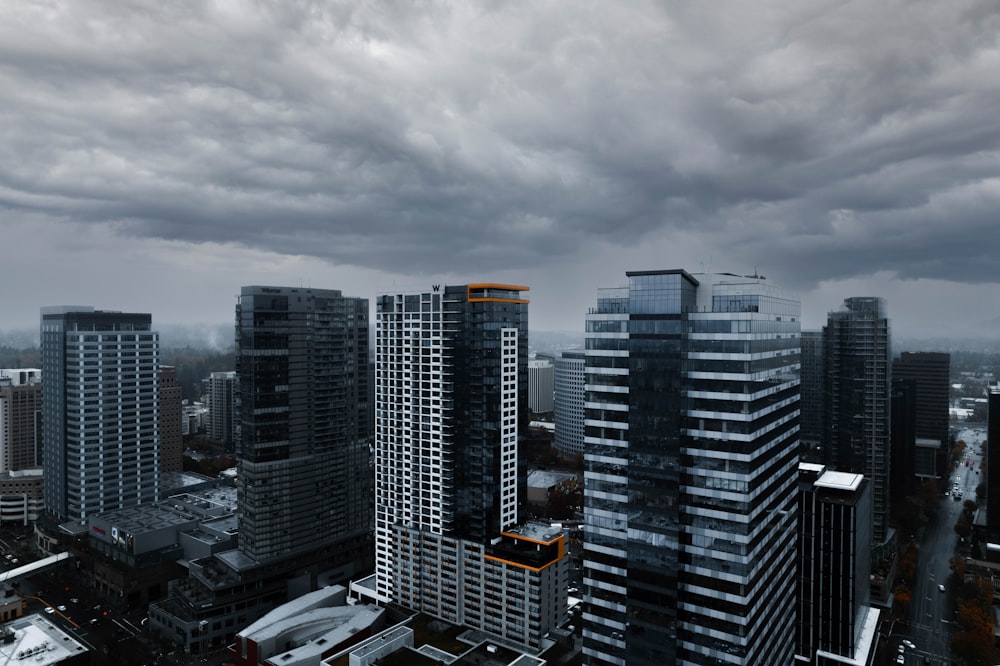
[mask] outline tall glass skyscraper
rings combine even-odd
[[[796,296],[759,278],[730,275],[692,275],[682,270],[628,272],[628,287],[601,290],[586,320],[585,519],[583,649],[587,664],[791,664],[794,656],[797,449],[799,421],[799,302]]]
[[[41,355],[44,386],[42,408],[44,491],[47,512],[71,532],[86,530],[88,516],[159,500],[159,336],[151,327],[151,314],[101,311],[86,307],[43,307],[41,314]]]
[[[339,290],[281,287],[243,286],[237,310],[237,367],[241,433],[237,450],[238,479],[239,552],[257,563],[315,550],[325,544],[369,534],[371,527],[367,372],[369,341],[368,299],[343,296]]]
[[[863,474],[872,482],[872,535],[873,557],[879,561],[890,552],[890,438],[891,340],[885,300],[878,297],[852,297],[846,299],[840,309],[830,312],[824,332],[826,384],[826,431],[828,439],[825,445],[828,462],[839,471]]]

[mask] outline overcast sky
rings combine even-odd
[[[531,286],[531,327],[543,330],[579,330],[599,287],[625,284],[625,271],[661,268],[760,274],[801,294],[805,328],[818,328],[848,295],[884,295],[896,334],[914,336],[979,334],[1000,315],[1000,3],[966,0],[562,2],[359,2],[152,0],[0,2],[0,328],[37,327],[41,305],[72,304],[152,312],[155,323],[231,322],[235,297],[243,284],[310,285],[370,297],[385,291],[426,289],[433,283],[504,281]]]

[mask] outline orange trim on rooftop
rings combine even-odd
[[[472,296],[474,290],[488,290],[492,289],[499,290],[520,292],[530,290],[527,286],[512,285],[499,283],[478,283],[467,285],[467,302],[499,302],[519,304],[527,304],[530,302],[526,299],[494,296]]]
[[[486,559],[510,565],[519,568],[530,570],[536,572],[540,572],[549,567],[555,564],[563,558],[560,557],[541,567],[535,567],[528,565],[490,555],[485,554],[482,556]]]

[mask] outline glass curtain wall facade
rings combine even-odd
[[[794,656],[796,483],[799,415],[799,303],[796,297],[759,279],[727,275],[691,275],[681,270],[630,272],[628,288],[599,290],[596,307],[587,315],[585,455],[585,508],[583,652],[587,664],[791,664]]]
[[[252,286],[243,287],[236,311],[237,341],[236,356],[240,413],[240,436],[237,452],[238,477],[239,551],[254,561],[261,563],[317,549],[322,545],[362,535],[371,530],[367,371],[369,340],[367,299],[343,296],[339,290]]]
[[[42,409],[44,487],[46,510],[58,520],[85,529],[88,516],[159,500],[159,334],[151,329],[150,314],[96,311],[88,306],[43,308],[41,318],[41,354],[44,383]]]
[[[829,313],[824,333],[826,378],[827,430],[828,441],[826,445],[827,462],[840,471],[864,474],[872,483],[872,528],[873,547],[877,550],[889,541],[890,485],[891,340],[885,300],[878,297],[852,297],[845,300],[841,309]]]

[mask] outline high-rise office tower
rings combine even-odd
[[[427,292],[380,295],[377,300],[376,353],[376,558],[375,590],[378,598],[458,624],[476,628],[534,650],[542,647],[545,634],[564,618],[566,611],[567,564],[564,535],[558,530],[523,522],[527,472],[517,446],[527,410],[528,302],[522,294],[528,288],[500,283],[436,287]]]
[[[183,470],[183,457],[184,445],[182,431],[182,389],[176,375],[176,368],[171,366],[160,366],[160,402],[159,406],[160,426],[160,472],[178,472]]]
[[[870,607],[869,556],[871,535],[870,512],[870,483],[860,474],[830,471],[820,464],[801,463],[799,470],[799,549],[798,594],[799,610],[797,626],[798,654],[802,664],[869,664],[874,656],[875,636],[878,625],[878,611]]]
[[[824,423],[825,413],[825,373],[823,335],[821,331],[802,331],[801,336],[800,437],[802,457],[810,462],[822,463],[826,462],[823,446],[825,427]]]
[[[892,378],[913,380],[915,390],[916,440],[934,440],[939,446],[931,453],[932,443],[925,441],[916,455],[923,459],[918,466],[918,473],[922,476],[942,476],[947,474],[950,467],[948,463],[949,441],[950,354],[938,352],[903,352],[892,364]],[[927,462],[934,463],[929,469]]]
[[[41,414],[42,386],[40,369],[0,369],[0,472],[5,472],[36,468],[41,465]]]
[[[86,530],[88,516],[159,500],[159,335],[152,330],[150,314],[97,311],[90,307],[56,307],[41,309],[41,357],[44,382],[42,415],[44,488],[46,510],[70,532]]]
[[[529,361],[528,367],[529,399],[529,408],[533,413],[542,414],[553,411],[554,379],[554,366],[550,360],[537,359]]]
[[[555,427],[554,446],[564,455],[582,455],[584,450],[584,402],[585,356],[583,351],[567,351],[554,361],[555,372],[554,381],[554,423]]]
[[[586,664],[792,664],[795,644],[797,455],[799,418],[799,299],[759,277],[689,274],[682,270],[630,271],[628,287],[599,290],[596,307],[587,314],[585,472],[585,509],[583,649]]]
[[[211,439],[231,446],[237,441],[239,429],[237,400],[239,396],[237,376],[235,371],[212,372],[208,381],[208,398],[209,416],[206,431],[207,436]]]
[[[356,537],[371,530],[367,374],[368,350],[368,299],[346,297],[336,290],[258,286],[242,287],[236,311],[237,331],[236,364],[239,377],[241,437],[237,451],[237,479],[240,553],[258,563],[313,550],[324,544]]]
[[[873,498],[873,537],[874,557],[881,558],[891,539],[889,524],[890,504],[890,403],[891,369],[890,332],[884,299],[875,297],[853,297],[845,299],[841,309],[829,313],[824,333],[826,381],[827,428],[828,442],[825,446],[830,461],[837,470],[863,474],[872,482]]]

